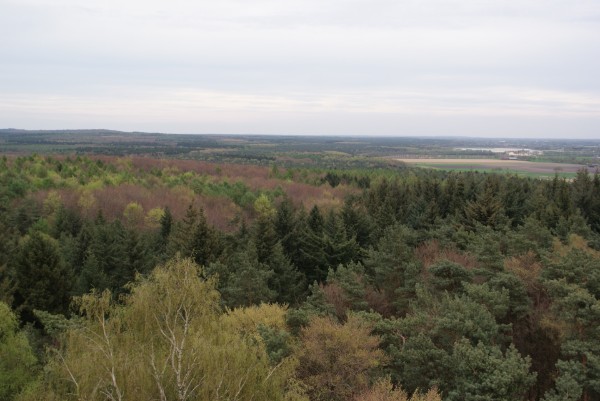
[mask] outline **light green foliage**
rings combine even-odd
[[[286,307],[276,304],[261,303],[260,305],[253,305],[248,307],[238,308],[228,310],[221,316],[221,320],[228,331],[230,329],[237,332],[241,335],[254,341],[259,341],[263,335],[259,332],[261,327],[279,331],[285,329],[285,323]]]
[[[264,218],[272,218],[276,215],[276,211],[271,202],[271,201],[266,194],[261,194],[254,202],[253,207],[254,205],[254,209],[258,214],[258,215]]]
[[[46,215],[50,215],[56,213],[62,205],[62,200],[59,194],[55,191],[50,191],[47,196],[43,203],[43,210]]]
[[[44,332],[48,334],[51,338],[56,339],[67,330],[76,326],[79,324],[79,319],[76,317],[67,318],[61,314],[52,314],[48,312],[40,310],[34,310],[34,314],[37,319],[42,325],[44,329]]]
[[[89,215],[93,209],[96,205],[97,201],[95,197],[92,192],[93,191],[87,190],[82,190],[78,201],[78,205],[81,209],[84,214]]]
[[[301,338],[302,343],[299,353],[298,377],[308,385],[310,398],[316,401],[325,400],[329,401],[346,400],[364,391],[368,386],[369,373],[384,362],[385,358],[382,351],[378,348],[380,339],[370,334],[371,328],[367,322],[356,316],[350,315],[346,323],[342,325],[327,317],[314,317],[308,326],[302,331]]]
[[[566,283],[575,284],[586,289],[597,298],[600,298],[600,259],[592,253],[577,249],[572,249],[557,260],[549,264],[548,268],[544,272],[544,278],[548,280],[557,280],[564,279]]]
[[[424,394],[417,390],[410,398],[403,389],[398,387],[394,387],[389,377],[378,380],[373,386],[363,393],[353,398],[353,401],[443,401],[436,389],[431,389]]]
[[[299,369],[305,379],[310,375],[301,365],[310,360],[294,347],[317,316],[334,318],[327,323],[338,330],[350,315],[364,320],[387,357],[363,379],[360,373],[347,374],[346,384],[367,383],[359,394],[369,400],[403,399],[416,390],[437,386],[444,395],[475,400],[522,398],[507,387],[523,390],[531,380],[524,372],[529,360],[516,354],[530,355],[539,379],[526,395],[532,399],[593,401],[600,398],[600,301],[600,176],[581,171],[575,179],[540,180],[489,173],[428,171],[397,166],[383,170],[369,168],[385,162],[360,161],[361,170],[288,169],[289,163],[349,163],[355,144],[318,142],[291,158],[281,157],[296,142],[270,148],[283,150],[271,172],[259,166],[214,165],[181,160],[97,157],[53,158],[36,156],[0,158],[0,298],[14,306],[23,321],[43,325],[42,338],[30,337],[37,350],[45,343],[60,349],[45,368],[44,379],[28,389],[24,399],[67,400],[80,390],[80,399],[132,399],[159,400],[185,398],[181,385],[209,389],[222,377],[221,398],[237,398],[225,389],[245,384],[238,398],[252,398],[247,386],[264,389],[253,399],[302,399],[307,392],[323,399],[336,378],[317,384],[288,379],[296,363],[290,352],[301,359]],[[183,281],[169,284],[148,272],[157,260],[165,261],[179,253],[206,267],[203,278],[217,273],[222,298],[196,295]],[[220,139],[199,151],[196,137],[191,156],[216,161],[236,159],[233,142],[215,152],[209,151]],[[70,295],[85,293],[95,287],[97,295],[80,297],[85,322],[64,319]],[[221,232],[208,224],[198,200],[213,214],[207,219],[223,226],[235,216],[240,232]],[[185,314],[172,314],[182,302],[203,316],[188,321]],[[322,352],[336,361],[328,371],[339,373],[341,347]],[[183,351],[165,335],[169,321],[176,329],[170,339],[186,339]],[[369,143],[369,151],[397,152],[378,141]],[[265,377],[278,382],[276,396],[267,395]],[[261,302],[290,303],[284,328],[281,308]],[[192,204],[182,222],[178,202]],[[339,153],[317,154],[321,146],[334,146]],[[274,165],[273,159],[260,151],[258,162]],[[243,155],[257,155],[255,145],[245,146]],[[77,287],[68,289],[70,271],[75,274]],[[348,359],[362,351],[347,346]],[[186,295],[162,292],[169,285]],[[218,308],[252,305],[221,313]],[[147,277],[129,286],[137,273]],[[281,182],[284,165],[290,182]],[[144,212],[136,201],[155,208]],[[204,310],[193,302],[215,306]],[[307,284],[314,283],[305,302]],[[170,153],[189,147],[172,146]],[[187,379],[176,378],[187,369]],[[401,152],[419,150],[411,145]],[[205,400],[217,395],[201,393]]]
[[[135,202],[129,202],[126,206],[123,212],[123,216],[125,221],[125,224],[129,227],[136,227],[141,225],[144,221],[144,209],[139,203]]]
[[[156,229],[160,227],[165,215],[165,209],[158,207],[149,210],[146,215],[144,219],[145,223],[148,227]]]
[[[34,379],[37,372],[37,361],[26,337],[24,333],[18,330],[18,323],[15,315],[4,302],[0,302],[0,400],[11,400],[30,382]]]
[[[284,400],[284,386],[291,372],[289,367],[272,368],[262,345],[245,340],[239,333],[223,323],[219,309],[219,298],[214,279],[203,280],[201,269],[188,259],[171,261],[155,270],[148,279],[141,279],[131,287],[131,295],[125,298],[123,305],[114,304],[109,293],[94,293],[78,298],[77,303],[86,320],[80,327],[69,330],[65,337],[65,349],[59,352],[47,368],[46,382],[37,389],[49,399],[58,398],[65,400],[179,400]],[[41,394],[32,393],[28,399],[39,399]]]

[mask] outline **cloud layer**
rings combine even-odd
[[[132,0],[0,0],[0,125],[24,128],[86,128],[90,127],[173,132],[416,135],[445,135],[582,137],[600,137],[600,11],[600,2],[593,0],[500,1],[496,0],[299,0],[142,1]]]

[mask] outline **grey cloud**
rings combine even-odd
[[[7,113],[8,103],[0,103],[0,117],[9,125],[22,127],[30,121],[78,121],[84,128],[98,119],[68,102],[98,102],[98,108],[104,110],[102,121],[128,125],[142,124],[137,116],[129,118],[103,106],[110,96],[129,96],[123,107],[132,107],[132,116],[144,115],[138,105],[172,110],[153,123],[193,132],[210,125],[210,131],[269,132],[288,132],[293,129],[320,132],[356,130],[357,125],[372,133],[433,132],[453,127],[454,134],[459,134],[461,124],[469,132],[492,130],[481,115],[482,105],[493,107],[492,116],[503,115],[502,126],[513,124],[516,131],[525,132],[525,126],[537,135],[564,133],[570,123],[588,135],[599,128],[593,107],[580,99],[600,97],[600,58],[594,50],[600,48],[600,2],[593,0],[534,0],[518,2],[487,0],[255,0],[187,1],[140,0],[91,2],[84,5],[78,0],[5,0],[0,6],[0,96],[32,96],[32,102],[15,103]],[[235,97],[235,107],[222,109],[215,118],[198,119],[195,107],[187,108],[189,115],[167,106],[183,92]],[[306,110],[307,99],[339,98],[337,109]],[[394,117],[394,107],[411,103],[412,116]],[[354,118],[353,93],[361,93],[363,111]],[[513,95],[493,94],[486,99],[485,93],[508,87]],[[267,96],[270,100],[256,112],[253,102]],[[544,96],[524,101],[523,94],[529,90]],[[555,115],[562,122],[547,123],[543,115]],[[456,118],[438,113],[442,109],[460,114]],[[584,102],[586,117],[575,119]],[[375,111],[384,104],[393,104],[387,112]],[[255,110],[251,120],[243,110]],[[145,102],[148,96],[156,96],[151,105]],[[303,122],[307,112],[311,117],[311,123]],[[382,92],[392,101],[382,102]],[[311,101],[318,109],[321,101]],[[299,109],[288,110],[290,104]]]

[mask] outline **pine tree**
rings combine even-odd
[[[292,255],[292,261],[306,277],[308,283],[319,282],[323,282],[327,276],[328,263],[325,251],[324,239],[322,230],[315,232],[308,223],[307,219],[303,219],[301,213],[296,229],[297,242],[294,253]]]
[[[291,262],[285,255],[280,241],[273,248],[267,262],[268,268],[274,272],[269,281],[269,288],[276,292],[276,301],[280,303],[285,303],[290,305],[294,305],[300,302],[304,295],[306,288],[306,278]]]
[[[266,263],[269,259],[278,240],[273,219],[270,215],[261,214],[257,219],[254,226],[254,231],[253,240],[256,246],[258,259],[260,263]]]
[[[463,221],[466,228],[472,231],[476,230],[478,224],[496,229],[503,227],[507,222],[502,205],[496,194],[492,185],[488,185],[484,190],[477,198],[477,200],[468,202],[464,210]]]
[[[531,361],[529,357],[523,358],[512,345],[504,353],[497,345],[486,345],[480,342],[474,347],[467,339],[455,343],[452,354],[452,367],[453,379],[447,390],[447,394],[444,399],[450,401],[487,400],[502,401],[510,401],[522,399],[535,380],[535,375],[529,372]]]
[[[347,199],[340,213],[346,231],[347,237],[356,237],[356,242],[361,249],[366,250],[369,246],[374,245],[374,233],[375,227],[366,209],[362,208],[350,199]]]
[[[267,264],[259,263],[255,246],[251,241],[245,249],[240,250],[230,257],[227,263],[228,276],[225,282],[219,283],[226,305],[230,307],[247,306],[264,302],[272,302],[277,296],[276,292],[269,287],[269,280],[271,280],[274,274]]]
[[[274,224],[277,237],[281,242],[285,254],[289,256],[293,255],[297,242],[295,234],[296,232],[296,218],[292,203],[286,198],[279,205],[277,209]]]
[[[329,267],[335,269],[338,265],[347,263],[358,260],[359,248],[354,237],[348,238],[346,232],[343,222],[333,211],[330,211],[324,225],[324,250],[326,259]]]
[[[13,263],[14,267],[16,283],[15,294],[15,304],[24,321],[33,321],[33,309],[39,309],[53,313],[66,313],[68,309],[73,279],[72,272],[68,270],[61,257],[58,242],[45,234],[35,231],[22,240]]]
[[[212,261],[214,261],[221,251],[221,245],[217,234],[213,228],[208,225],[206,218],[202,209],[196,209],[193,204],[190,204],[182,221],[175,224],[172,230],[167,247],[167,255],[171,257],[178,253],[184,257],[192,257],[196,263],[203,265],[207,265]]]

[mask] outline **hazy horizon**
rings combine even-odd
[[[297,0],[207,1],[109,0],[83,3],[77,0],[0,0],[0,52],[0,126],[28,129],[86,129],[90,127],[128,131],[198,134],[365,136],[584,139],[600,139],[600,54],[600,2],[589,0],[532,0],[520,2],[465,0]]]
[[[500,142],[513,140],[528,141],[548,141],[555,142],[584,141],[600,142],[600,138],[571,138],[522,136],[516,137],[453,135],[388,135],[366,134],[330,134],[326,133],[318,134],[297,134],[275,133],[267,134],[255,132],[225,133],[205,132],[207,133],[187,132],[176,132],[142,131],[134,130],[130,131],[114,129],[100,128],[71,128],[63,129],[59,128],[49,129],[27,129],[15,127],[0,127],[0,132],[13,130],[21,132],[23,131],[32,133],[43,132],[77,132],[86,133],[90,131],[102,131],[126,134],[172,135],[224,136],[287,137],[306,137],[339,138],[374,139],[421,139],[462,140],[487,140]]]

